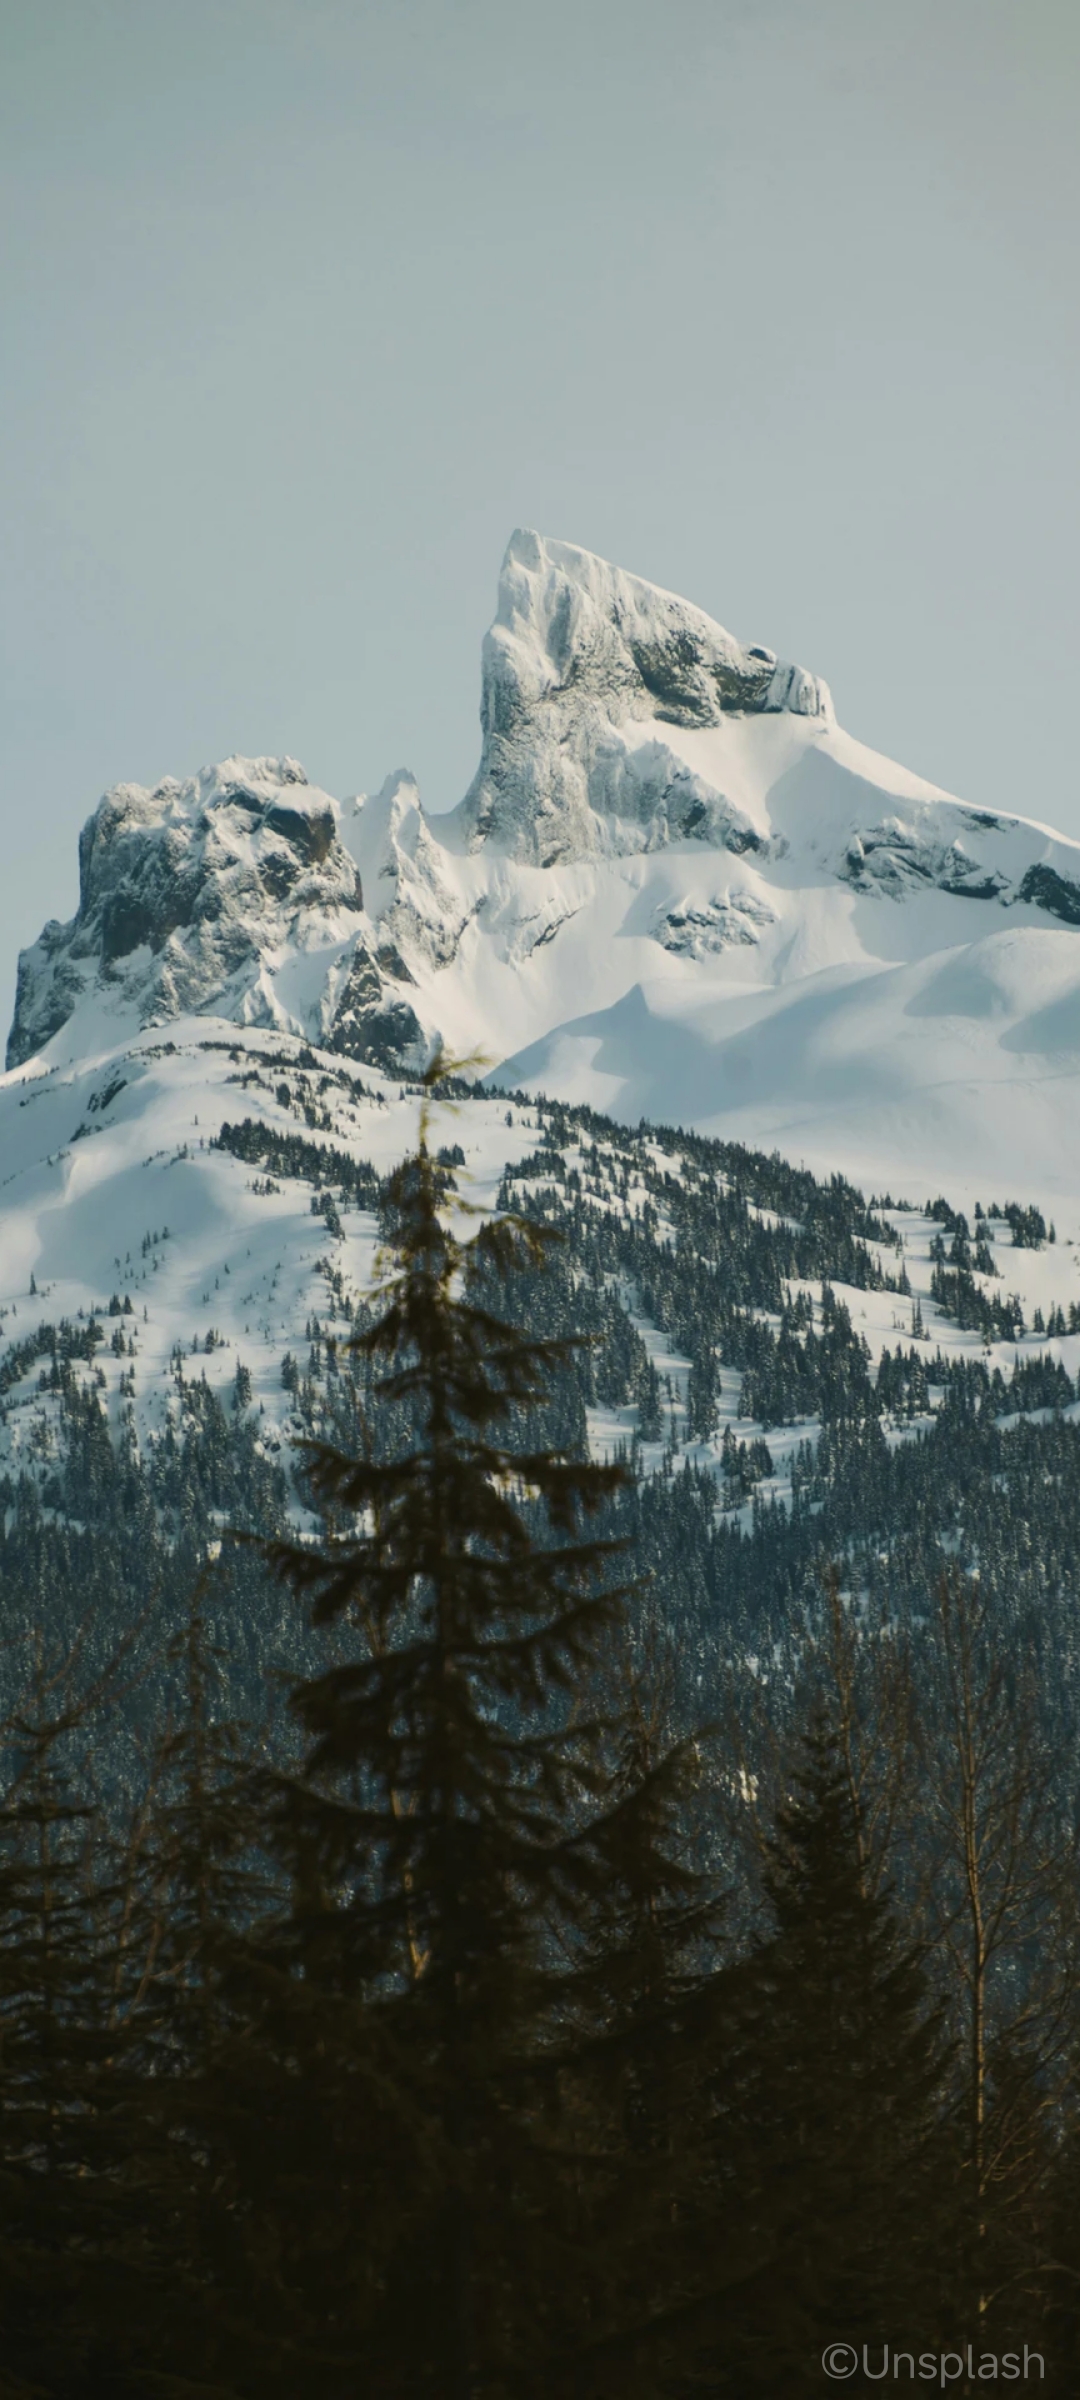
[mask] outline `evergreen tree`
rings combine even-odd
[[[627,2400],[654,2400],[686,2352],[685,2302],[694,2290],[686,2233],[706,2164],[701,2015],[714,1978],[726,1903],[715,1857],[709,1776],[711,1744],[706,1734],[678,1737],[675,1731],[676,1675],[671,1649],[652,1606],[604,1664],[611,1706],[606,1814],[598,1837],[605,1872],[589,1931],[589,1973],[573,1977],[574,2027],[566,2078],[577,2109],[576,2146],[593,2170],[591,2205],[584,2231],[593,2267],[593,2335],[567,2388]]]
[[[137,2077],[116,1952],[123,1923],[120,1892],[100,1811],[91,1795],[82,1740],[95,1696],[74,1690],[68,1659],[47,1673],[40,1648],[33,1693],[1,1730],[6,1777],[0,1813],[0,2385],[5,2400],[34,2400],[54,2393],[79,2400],[103,2389],[120,2389],[131,2357],[131,2336],[153,2284],[158,2259],[139,2187],[145,2163],[133,2095]]]
[[[851,1780],[830,1725],[818,1717],[804,1738],[802,1761],[768,1842],[763,1894],[771,1924],[726,1982],[717,2014],[713,2188],[699,2228],[721,2262],[712,2335],[702,2345],[698,2372],[711,2390],[792,2396],[819,2391],[823,2344],[841,2338],[861,2349],[901,2327],[908,2346],[937,2348],[942,2325],[937,2242],[946,2239],[952,2177],[943,2042],[919,1957],[903,1942],[890,1896],[869,1889]]]
[[[125,1928],[132,2020],[141,2068],[135,2098],[146,2207],[155,2213],[168,2280],[140,2331],[136,2356],[153,2389],[196,2389],[209,2400],[228,2400],[258,2383],[272,2393],[288,2348],[280,2311],[268,2306],[265,2237],[278,2127],[267,2101],[266,2055],[246,1971],[250,1930],[267,1919],[275,1899],[271,1871],[260,1849],[249,1728],[233,1719],[222,1703],[222,1656],[208,1622],[212,1567],[191,1585],[184,1624],[168,1650],[179,1688],[174,1718],[163,1727],[150,1772]]]
[[[486,1221],[468,1246],[450,1228],[454,1173],[430,1152],[427,1098],[444,1069],[429,1071],[417,1150],[390,1179],[386,1197],[392,1254],[375,1319],[356,1339],[357,1353],[376,1368],[375,1399],[404,1417],[410,1437],[386,1458],[313,1444],[309,1478],[329,1520],[321,1546],[278,1544],[274,1564],[310,1602],[313,1626],[336,1629],[339,1655],[292,1694],[307,1747],[303,1773],[276,1786],[276,1846],[294,1885],[287,1936],[295,1975],[336,2009],[343,1989],[377,2022],[396,2108],[420,2113],[425,2136],[399,2168],[395,2221],[402,2231],[375,2288],[358,2289],[334,2365],[308,2364],[306,2389],[339,2392],[346,2355],[360,2338],[368,2391],[459,2400],[551,2388],[551,2364],[572,2346],[584,2264],[574,2240],[573,2171],[549,2095],[568,2010],[567,1963],[581,1953],[604,1862],[595,1820],[602,1787],[600,1728],[579,1699],[621,1595],[610,1586],[612,1543],[586,1533],[581,1518],[617,1491],[625,1471],[516,1440],[572,1345],[523,1333],[476,1295],[476,1282],[538,1262],[543,1236],[521,1218]]]
[[[1005,1656],[980,1585],[955,1574],[942,1578],[937,1595],[937,1646],[921,1713],[921,1845],[930,1869],[928,1918],[958,2040],[958,2078],[962,2092],[963,2216],[962,2248],[968,2318],[986,2323],[1002,2348],[1041,2300],[1044,2260],[1037,2196],[1049,2169],[1053,2123],[1067,2105],[1072,2079],[1070,2036],[1076,1997],[1075,1907],[1077,1838],[1055,1799],[1055,1761],[1039,1731],[1035,1688],[1028,1660]]]
[[[661,1440],[663,1431],[659,1377],[651,1359],[646,1362],[639,1389],[639,1410],[638,1425],[641,1440],[651,1442]]]
[[[687,1432],[690,1439],[707,1441],[717,1428],[720,1382],[715,1353],[710,1347],[703,1346],[696,1351],[691,1361],[687,1383]]]

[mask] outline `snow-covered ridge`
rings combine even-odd
[[[756,829],[740,808],[691,768],[657,728],[716,729],[727,715],[796,714],[824,725],[833,722],[827,686],[761,647],[746,649],[699,609],[572,546],[520,531],[513,536],[503,565],[496,620],[483,645],[482,762],[463,807],[462,820],[472,843],[494,838],[520,857],[542,866],[608,849],[649,848],[667,840],[692,837],[737,850],[761,847]]]
[[[232,759],[183,783],[115,787],[82,833],[80,907],[68,926],[51,922],[21,960],[8,1067],[76,1061],[193,1013],[299,1038],[368,1064],[407,1073],[439,1035],[457,1051],[483,1050],[505,1080],[587,1101],[620,1116],[702,1125],[903,1189],[924,1190],[947,1171],[993,1175],[1004,1140],[1040,1195],[1080,1186],[1080,848],[1038,824],[1039,794],[1019,795],[1033,816],[996,816],[962,803],[856,742],[838,726],[826,685],[758,643],[747,648],[695,607],[569,545],[516,533],[504,561],[495,623],[484,644],[481,765],[454,814],[429,820],[408,770],[391,774],[375,797],[342,803],[311,787],[295,760]]]
[[[289,1364],[310,1376],[313,1357],[351,1334],[355,1304],[372,1287],[380,1235],[371,1187],[417,1138],[418,1091],[324,1049],[203,1014],[67,1063],[34,1062],[0,1082],[0,1479],[30,1474],[46,1494],[67,1434],[57,1362],[67,1356],[80,1392],[94,1394],[115,1441],[137,1460],[190,1425],[204,1386],[231,1419],[250,1408],[263,1454],[285,1462],[309,1428],[297,1410]],[[1056,1240],[1039,1248],[1013,1248],[1003,1223],[976,1222],[996,1243],[990,1278],[978,1277],[988,1299],[1018,1296],[1029,1330],[989,1340],[944,1315],[932,1296],[938,1218],[884,1208],[898,1247],[871,1244],[892,1285],[835,1287],[873,1361],[916,1340],[933,1356],[977,1360],[1010,1381],[1015,1363],[1049,1358],[1080,1374],[1080,1203],[1057,1215]],[[462,1154],[462,1190],[473,1213],[495,1207],[504,1170],[521,1168],[535,1191],[548,1181],[543,1110],[477,1090],[436,1125]],[[780,1427],[743,1414],[742,1374],[723,1373],[723,1404],[713,1436],[691,1443],[686,1417],[689,1361],[661,1328],[634,1308],[634,1321],[656,1366],[672,1376],[683,1441],[722,1489],[724,1431],[750,1441],[767,1432],[783,1498],[796,1451],[818,1428],[804,1416]],[[641,1217],[646,1168],[680,1171],[679,1142],[658,1143],[644,1130],[625,1138],[596,1123],[561,1136],[567,1163],[596,1207],[601,1167],[604,1209]],[[634,1436],[637,1409],[607,1402],[590,1412],[590,1439],[599,1455]],[[663,1442],[649,1436],[643,1458],[649,1472],[661,1465]],[[797,1286],[822,1323],[823,1289]],[[975,1209],[970,1186],[955,1194]],[[658,1216],[657,1239],[672,1234]]]

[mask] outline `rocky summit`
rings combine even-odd
[[[97,806],[80,839],[80,907],[69,925],[51,922],[21,960],[7,1066],[102,1054],[136,1032],[194,1014],[302,1038],[332,1053],[407,1075],[440,1036],[458,1051],[483,1051],[502,1080],[610,1110],[724,1132],[892,1182],[947,1167],[992,1172],[1006,1122],[1040,1192],[1080,1176],[1080,849],[1026,815],[993,815],[949,796],[844,733],[824,682],[759,642],[745,646],[695,607],[576,548],[524,531],[510,541],[483,658],[480,765],[468,793],[451,815],[427,818],[413,776],[398,769],[374,796],[342,803],[311,787],[296,761],[233,758],[186,781],[114,788]]]

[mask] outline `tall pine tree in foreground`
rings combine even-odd
[[[321,1546],[277,1545],[273,1563],[309,1601],[313,1627],[337,1630],[338,1656],[292,1695],[307,1747],[303,1772],[275,1786],[275,1841],[294,1888],[286,1941],[308,1995],[325,1994],[329,2040],[342,1996],[352,1995],[377,2022],[390,2111],[419,2114],[427,2137],[401,2152],[394,2210],[399,2230],[374,2287],[354,2262],[352,2299],[338,2289],[323,2368],[312,2358],[309,2391],[363,2389],[420,2400],[503,2400],[503,2395],[548,2390],[588,2324],[590,2275],[580,2238],[580,2184],[559,2098],[559,2061],[573,2016],[576,1961],[588,1973],[588,1927],[604,1873],[602,1731],[581,1699],[622,1596],[612,1583],[612,1544],[591,1536],[585,1521],[621,1484],[622,1470],[528,1445],[529,1413],[568,1358],[570,1344],[523,1334],[479,1297],[493,1267],[500,1277],[537,1262],[543,1238],[534,1225],[508,1217],[484,1221],[470,1244],[452,1230],[453,1179],[432,1153],[426,1097],[417,1149],[391,1177],[387,1198],[392,1246],[375,1319],[356,1344],[374,1371],[374,1401],[410,1431],[390,1456],[350,1455],[328,1444],[312,1449],[309,1478],[329,1521]]]

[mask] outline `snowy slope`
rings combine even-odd
[[[306,1359],[310,1319],[346,1324],[375,1273],[378,1236],[373,1215],[343,1201],[330,1230],[311,1179],[283,1180],[212,1146],[224,1123],[248,1120],[325,1148],[383,1174],[416,1137],[417,1099],[379,1075],[297,1042],[239,1030],[225,1019],[176,1019],[166,1037],[149,1033],[49,1068],[38,1061],[3,1078],[0,1092],[0,1472],[49,1459],[58,1411],[40,1390],[37,1355],[21,1367],[16,1353],[46,1326],[83,1329],[95,1319],[106,1337],[80,1376],[98,1389],[115,1437],[130,1439],[140,1452],[181,1417],[181,1386],[201,1378],[227,1403],[241,1363],[251,1376],[251,1405],[265,1414],[268,1451],[289,1443],[291,1401],[281,1373],[287,1351]],[[479,1098],[470,1106],[471,1199],[493,1202],[503,1165],[536,1135],[507,1129],[505,1104]]]
[[[469,794],[450,818],[427,819],[412,777],[400,770],[374,798],[340,804],[310,787],[295,761],[232,760],[187,782],[109,793],[83,831],[80,910],[70,926],[50,924],[22,961],[8,1064],[77,1062],[193,1012],[309,1040],[367,1067],[408,1072],[438,1033],[459,1051],[483,1050],[501,1082],[587,1101],[633,1123],[643,1116],[728,1133],[917,1198],[949,1178],[959,1197],[994,1183],[1054,1206],[1080,1190],[1080,849],[1034,821],[970,809],[854,741],[838,727],[827,687],[809,672],[739,643],[692,606],[567,545],[516,534],[504,561],[496,622],[484,646],[481,763]]]
[[[77,1381],[96,1392],[115,1439],[139,1457],[186,1422],[186,1391],[203,1380],[231,1413],[241,1366],[250,1378],[244,1406],[257,1414],[263,1451],[286,1462],[300,1425],[284,1370],[289,1356],[307,1373],[312,1347],[348,1336],[356,1300],[370,1289],[377,1262],[378,1224],[362,1196],[345,1196],[343,1161],[383,1173],[416,1136],[416,1090],[293,1038],[191,1015],[68,1063],[29,1062],[0,1083],[0,1471],[46,1479],[63,1439],[61,1403],[48,1381],[57,1350],[99,1328],[95,1346],[78,1353]],[[944,1315],[931,1297],[931,1245],[941,1226],[912,1211],[887,1211],[902,1246],[880,1257],[894,1276],[902,1264],[911,1292],[836,1287],[873,1359],[909,1340],[921,1308],[926,1354],[967,1355],[1010,1379],[1017,1358],[1050,1356],[1080,1374],[1080,1332],[1043,1333],[1042,1320],[1059,1309],[1068,1323],[1080,1313],[1080,1201],[1058,1214],[1056,1241],[1040,1249],[1013,1248],[1005,1225],[990,1226],[998,1271],[987,1292],[1019,1295],[1028,1330],[990,1344]],[[464,1193],[473,1207],[493,1206],[503,1168],[534,1152],[543,1127],[537,1108],[479,1092],[449,1113],[435,1135],[462,1148]],[[223,1126],[242,1122],[325,1149],[327,1174],[269,1172],[217,1144]],[[739,1378],[727,1374],[716,1436],[692,1451],[721,1478],[724,1429],[751,1441],[763,1428],[740,1416]],[[688,1364],[658,1327],[634,1313],[648,1350],[684,1408]],[[784,1496],[795,1451],[816,1429],[806,1420],[767,1430],[777,1496]],[[599,1453],[634,1434],[636,1413],[595,1410],[590,1435]],[[627,1164],[594,1125],[590,1172],[606,1150],[613,1193]],[[1017,1196],[1016,1176],[981,1194],[985,1206]],[[636,1155],[671,1163],[643,1133]],[[624,1206],[639,1211],[643,1192],[632,1176]],[[645,1468],[660,1465],[660,1443],[645,1450]],[[571,1134],[568,1164],[586,1165]],[[824,1293],[809,1291],[819,1319]]]

